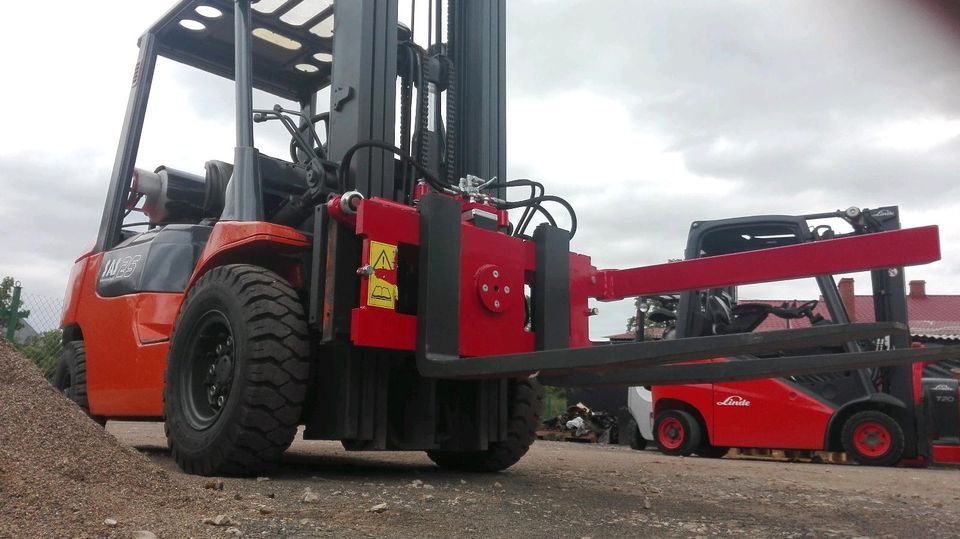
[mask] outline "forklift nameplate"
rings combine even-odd
[[[394,310],[398,295],[396,264],[397,258],[397,246],[374,241],[370,241],[368,260],[374,271],[369,276],[367,287],[367,306],[376,307]]]

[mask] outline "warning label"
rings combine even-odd
[[[397,251],[397,247],[393,245],[372,241],[370,243],[370,256],[371,264],[375,270],[384,270],[393,271],[395,268],[395,262]]]
[[[366,304],[370,306],[388,309],[395,309],[398,293],[398,288],[396,284],[396,270],[397,246],[371,241],[369,249],[369,261],[375,272],[369,276],[367,287],[367,299]]]

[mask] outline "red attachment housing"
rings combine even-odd
[[[533,351],[534,335],[525,328],[526,318],[524,285],[531,285],[535,268],[533,243],[495,231],[486,230],[464,221],[461,228],[462,239],[460,291],[461,356],[480,356]],[[386,244],[398,252],[396,271],[402,273],[415,263],[420,241],[420,216],[414,208],[375,197],[362,203],[357,218],[357,234],[364,238],[362,266],[371,266],[373,273],[361,280],[361,305],[352,312],[351,337],[355,345],[413,351],[416,347],[416,313],[398,312],[395,306],[378,301],[371,287],[382,286],[379,282],[391,278],[390,274],[374,266]],[[587,319],[588,282],[593,269],[587,257],[571,254],[572,289],[571,294],[571,346],[590,346]],[[498,291],[494,292],[495,281],[503,284]],[[492,267],[496,267],[498,277],[494,279]],[[483,292],[483,284],[487,284],[489,292]]]

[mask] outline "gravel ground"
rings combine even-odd
[[[75,537],[128,536],[149,526],[162,536],[177,537],[206,533],[208,526],[202,523],[202,515],[216,510],[218,505],[204,497],[202,490],[194,487],[195,480],[182,481],[179,473],[170,474],[140,453],[121,443],[88,418],[80,409],[46,382],[35,367],[0,339],[0,537]]]
[[[306,537],[640,537],[960,537],[960,468],[913,469],[723,459],[671,458],[652,451],[633,451],[628,448],[538,441],[520,463],[504,473],[489,476],[442,472],[420,453],[347,453],[336,443],[298,440],[287,454],[282,467],[267,480],[224,478],[224,491],[207,490],[207,498],[227,502],[238,496],[254,505],[232,515],[244,535]],[[153,424],[113,422],[107,430],[147,455],[171,476],[199,486],[206,480],[179,475],[166,450],[161,426]],[[301,501],[307,489],[318,498],[313,504]]]
[[[105,432],[44,381],[34,367],[0,341],[0,534],[0,538],[45,537],[423,537],[774,537],[960,537],[960,468],[886,469],[838,465],[666,457],[652,451],[632,451],[628,448],[539,441],[519,464],[500,474],[480,475],[446,472],[432,465],[422,453],[346,453],[338,443],[297,440],[275,473],[267,478],[204,478],[182,474],[170,458],[161,423],[110,422]]]

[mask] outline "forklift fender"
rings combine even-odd
[[[825,435],[824,446],[825,450],[840,450],[840,433],[846,420],[855,413],[864,410],[871,410],[888,411],[892,408],[899,411],[906,411],[906,405],[902,400],[885,393],[876,393],[853,400],[845,404],[837,410],[829,420]],[[901,419],[894,416],[895,421]]]
[[[188,283],[188,292],[200,277],[212,269],[229,264],[252,264],[274,271],[285,279],[296,289],[300,288],[304,285],[301,254],[311,245],[304,235],[290,227],[263,222],[221,222],[216,224],[193,272]]]

